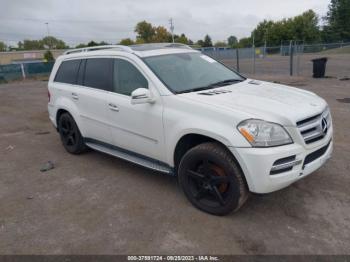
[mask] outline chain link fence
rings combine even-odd
[[[345,79],[350,77],[350,43],[340,43],[322,44],[306,45],[299,41],[291,41],[289,42],[282,42],[280,46],[274,47],[263,47],[235,49],[227,48],[203,48],[199,49],[201,52],[218,60],[230,67],[235,69],[243,74],[250,76],[260,75],[283,76],[289,75],[294,76],[312,77],[313,73],[313,65],[312,60],[324,57],[328,59],[326,70],[326,77],[332,77]],[[32,62],[30,63],[19,63],[0,65],[0,83],[10,81],[43,76],[48,77],[52,69],[54,62]]]
[[[28,63],[0,65],[0,83],[16,80],[20,80],[22,79],[40,77],[49,76],[54,64],[54,62],[37,62],[35,63]]]
[[[288,75],[295,76],[312,77],[313,73],[313,64],[312,60],[325,57],[328,59],[326,70],[326,77],[346,78],[350,78],[350,43],[340,43],[322,44],[306,45],[301,42],[295,41],[291,41],[288,43],[281,43],[281,45],[276,47],[268,47],[246,48],[237,49],[225,48],[204,48],[200,49],[203,53],[216,59],[244,74],[249,75]]]

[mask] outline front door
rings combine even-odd
[[[149,80],[146,78],[132,61],[128,61],[123,59],[114,59],[113,93],[108,96],[109,118],[112,136],[114,145],[123,149],[161,161],[165,161],[164,152],[164,139],[162,119],[163,107],[160,97],[151,89],[158,98],[155,103],[140,104],[136,105],[131,105],[131,92],[138,88],[150,88]]]

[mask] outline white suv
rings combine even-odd
[[[313,93],[290,87],[248,79],[209,57],[187,46],[178,44],[146,44],[131,46],[105,46],[68,51],[57,59],[49,80],[49,116],[59,133],[66,151],[75,154],[82,153],[88,147],[154,170],[178,176],[179,183],[190,202],[199,209],[215,215],[224,215],[242,206],[250,192],[267,193],[281,189],[317,170],[330,158],[333,147],[332,137],[333,131],[330,111],[325,101]]]

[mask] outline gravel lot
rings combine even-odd
[[[47,111],[47,83],[42,81],[29,81],[0,85],[0,254],[229,254],[350,254],[350,104],[336,101],[350,96],[350,81],[342,81],[335,79],[314,80],[309,78],[289,78],[273,76],[256,76],[261,79],[276,80],[316,92],[327,100],[332,110],[335,128],[335,149],[333,157],[325,166],[312,175],[281,191],[266,195],[254,195],[238,213],[223,217],[216,217],[201,212],[191,206],[179,189],[175,178],[153,172],[101,153],[91,151],[83,155],[75,156],[66,153],[55,130],[49,121]],[[49,160],[53,161],[56,168],[44,173],[38,171]]]

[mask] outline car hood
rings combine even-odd
[[[227,86],[203,91],[181,94],[180,97],[193,100],[210,105],[235,111],[244,115],[244,117],[262,119],[268,121],[276,122],[288,126],[295,126],[297,121],[319,114],[324,110],[327,104],[323,99],[311,92],[300,89],[278,84],[267,82],[248,79],[242,82]]]

